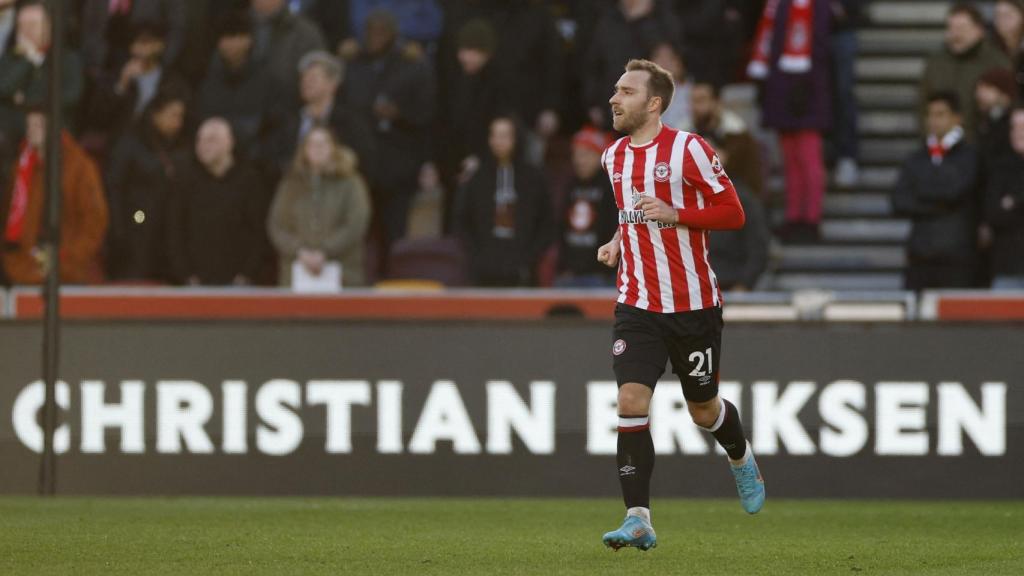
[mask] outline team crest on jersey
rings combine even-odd
[[[654,179],[659,182],[667,182],[671,177],[671,169],[667,162],[659,162],[654,167],[653,171]]]
[[[625,341],[622,339],[618,339],[613,343],[612,351],[615,356],[619,356],[625,351],[627,346]]]

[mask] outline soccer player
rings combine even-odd
[[[721,293],[708,259],[709,230],[741,229],[746,219],[734,188],[715,153],[699,136],[664,126],[660,119],[673,97],[674,80],[669,72],[648,60],[630,60],[610,100],[614,128],[625,135],[604,151],[601,161],[612,183],[619,212],[619,228],[612,240],[598,249],[597,260],[619,269],[612,353],[618,387],[617,467],[627,515],[620,529],[604,534],[604,544],[614,549],[632,546],[644,551],[656,546],[656,536],[651,523],[649,496],[655,453],[649,429],[649,408],[654,388],[669,361],[680,380],[691,418],[698,426],[711,433],[728,454],[743,509],[752,514],[760,511],[765,499],[764,484],[734,405],[718,395],[722,322]]]

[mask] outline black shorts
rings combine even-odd
[[[666,314],[647,311],[620,303],[616,306],[612,349],[614,369],[619,387],[626,383],[640,383],[653,389],[665,370],[666,362],[671,362],[673,371],[680,379],[685,399],[694,402],[707,402],[718,394],[719,370],[723,321],[721,307],[713,307],[700,310]]]

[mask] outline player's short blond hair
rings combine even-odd
[[[649,60],[643,59],[632,59],[626,64],[625,69],[627,72],[634,71],[646,71],[649,75],[647,83],[648,97],[661,97],[661,112],[664,113],[671,103],[674,93],[674,79],[671,73],[659,65]]]

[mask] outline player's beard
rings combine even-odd
[[[629,111],[623,110],[622,116],[615,116],[613,112],[613,128],[620,133],[631,134],[642,126],[646,119],[645,110],[639,110]]]

